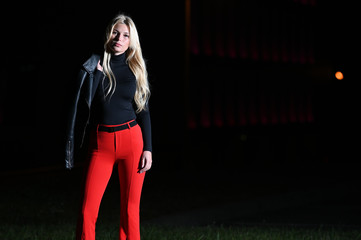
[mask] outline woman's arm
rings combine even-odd
[[[143,137],[143,141],[144,145],[143,148],[143,152],[140,165],[140,171],[138,172],[142,173],[149,170],[151,168],[152,164],[152,144],[151,121],[149,109],[149,106],[147,105],[145,110],[144,110],[137,114],[137,121],[141,129]]]

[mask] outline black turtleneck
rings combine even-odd
[[[126,57],[124,53],[119,55],[112,55],[110,62],[110,66],[116,79],[116,85],[114,93],[107,96],[105,96],[109,80],[101,71],[96,70],[95,74],[95,78],[99,79],[100,81],[95,93],[92,110],[92,122],[98,124],[117,125],[136,119],[142,130],[144,145],[144,150],[152,151],[151,132],[151,126],[150,115],[148,105],[146,109],[136,115],[136,105],[134,101],[134,97],[136,89],[136,78],[126,62]]]

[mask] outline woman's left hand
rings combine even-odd
[[[144,151],[141,158],[141,167],[139,173],[142,173],[147,171],[151,168],[152,164],[152,152],[148,151]]]

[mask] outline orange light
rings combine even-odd
[[[341,80],[343,80],[344,77],[342,73],[343,72],[337,71],[335,74],[336,79]]]

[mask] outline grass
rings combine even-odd
[[[6,176],[0,179],[1,196],[0,201],[0,240],[74,240],[79,194],[79,178],[77,173],[50,172],[45,174],[30,174],[19,176]],[[141,232],[142,240],[361,240],[361,229],[342,226],[307,226],[286,224],[282,225],[268,225],[264,224],[244,225],[240,224],[231,226],[214,225],[193,227],[155,225],[147,223],[141,225]],[[105,194],[99,214],[99,220],[97,226],[97,239],[104,240],[113,240],[118,239],[118,205],[117,186],[113,184]],[[149,219],[157,213],[161,215],[165,213],[158,210],[168,211],[182,205],[180,202],[184,201],[181,194],[172,196],[172,192],[167,193],[168,198],[164,198],[164,191],[156,192],[154,187],[152,191],[147,193],[145,197],[147,201],[143,204],[142,219]],[[204,199],[193,198],[193,202],[204,203]],[[177,188],[177,193],[181,190]]]
[[[145,225],[141,230],[142,240],[357,240],[361,239],[361,230],[347,230],[339,228],[322,227],[316,228],[309,228],[293,226],[234,226],[230,227],[218,226],[190,227],[171,227],[151,225]],[[74,240],[75,233],[73,224],[66,223],[58,225],[51,224],[35,225],[31,224],[25,225],[2,225],[0,228],[0,239],[5,240]],[[97,239],[108,240],[113,240],[117,239],[118,231],[117,227],[101,224],[97,228]]]
[[[189,239],[199,240],[203,239],[208,240],[222,240],[220,239],[229,240],[276,240],[321,239],[338,239],[342,240],[349,239],[361,239],[360,231],[346,231],[334,229],[308,229],[296,227],[274,227],[248,226],[234,227],[211,226],[199,227],[180,227],[174,228],[156,227],[152,226],[143,230],[144,238],[142,239],[155,240],[155,239],[162,240],[191,240]]]

